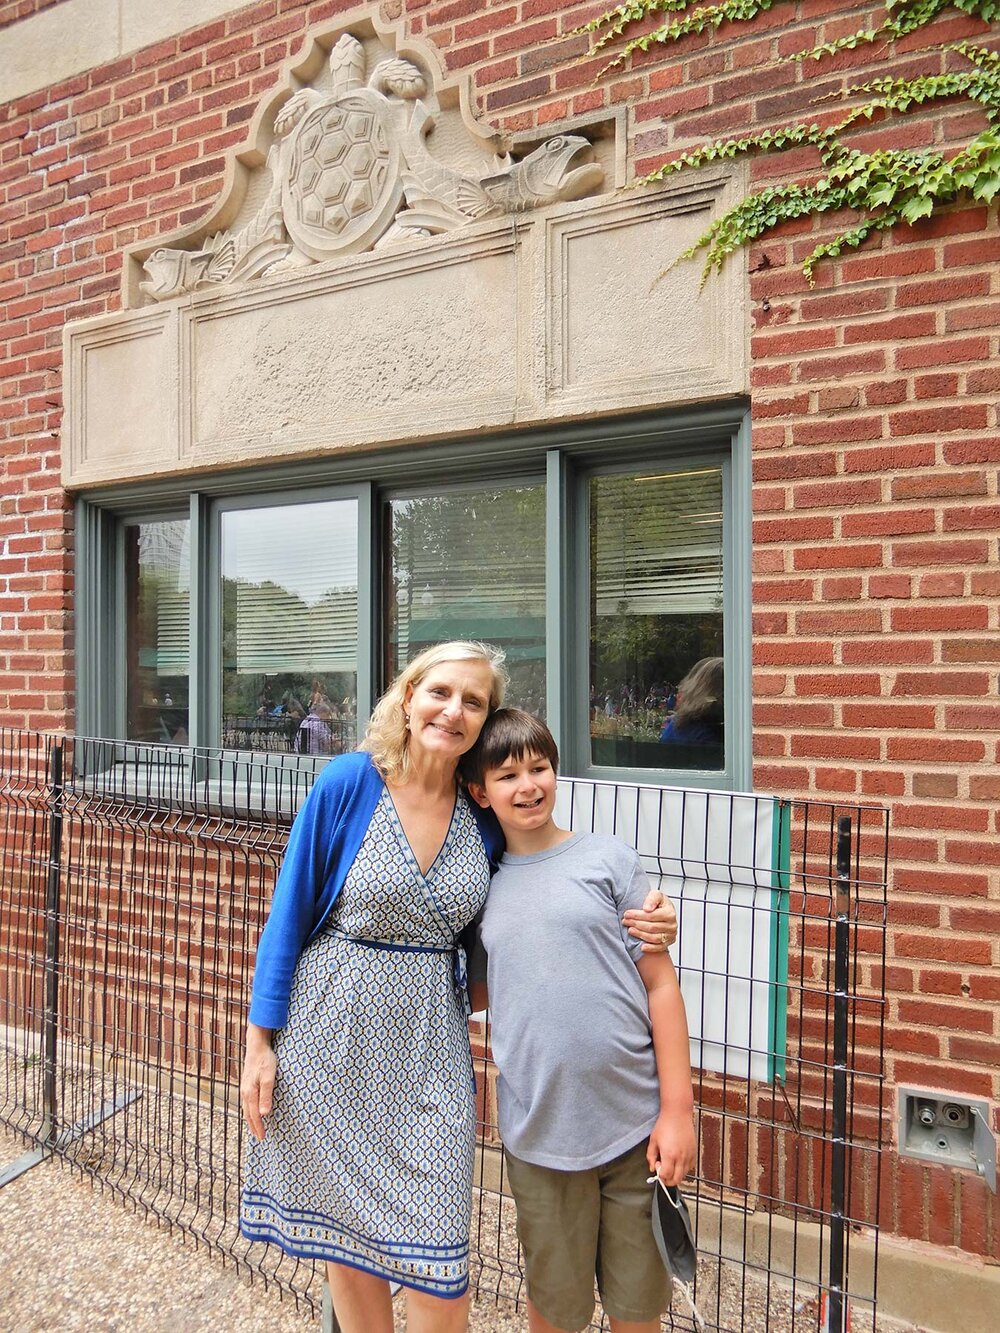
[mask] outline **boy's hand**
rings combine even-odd
[[[696,1142],[693,1120],[690,1113],[662,1111],[651,1133],[647,1149],[647,1159],[651,1173],[657,1175],[667,1185],[680,1185],[696,1164]]]
[[[623,915],[623,923],[633,937],[643,941],[643,952],[655,954],[664,952],[677,939],[677,916],[672,904],[659,889],[651,889],[645,898],[642,910],[629,909]]]

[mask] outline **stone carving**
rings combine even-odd
[[[409,61],[395,56],[377,61],[366,83],[367,57],[361,40],[344,33],[329,55],[330,90],[302,88],[281,107],[274,120],[274,139],[266,160],[271,183],[263,202],[246,225],[211,235],[198,250],[158,248],[145,260],[141,290],[156,301],[255,277],[276,265],[298,265],[446,232],[480,219],[524,212],[561,200],[580,198],[600,187],[604,172],[597,162],[578,161],[591,147],[582,136],[562,135],[550,139],[519,162],[506,155],[470,168],[441,162],[427,147],[436,116],[423,100],[428,91],[425,73]]]

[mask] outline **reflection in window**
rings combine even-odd
[[[723,532],[721,468],[715,467],[650,475],[627,474],[596,477],[590,483],[590,724],[592,763],[604,766],[717,770],[724,768],[723,654]]]
[[[354,499],[323,502],[228,511],[221,515],[222,582],[222,744],[237,748],[324,755],[354,749],[356,742],[358,627],[358,509]]]
[[[394,500],[388,505],[391,540],[389,579],[386,679],[391,679],[406,662],[431,644],[452,639],[478,639],[504,648],[511,678],[508,700],[542,715],[545,707],[545,510],[543,486],[524,486],[493,490],[464,491]]]
[[[127,738],[161,743],[188,744],[190,546],[188,519],[128,524],[124,527],[126,619],[126,702]]]

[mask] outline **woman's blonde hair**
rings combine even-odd
[[[722,725],[724,718],[724,659],[720,657],[708,657],[700,660],[691,668],[679,685],[677,705],[673,718],[675,724],[681,726],[699,721]]]
[[[499,648],[478,641],[449,641],[428,647],[405,666],[378,701],[367,726],[364,740],[359,748],[369,752],[376,766],[385,777],[394,780],[405,779],[408,768],[408,748],[409,736],[404,709],[408,689],[418,684],[429,671],[442,663],[471,660],[484,661],[491,670],[491,682],[488,711],[492,712],[502,704],[508,679],[504,666],[505,653]]]

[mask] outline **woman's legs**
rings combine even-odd
[[[411,1289],[406,1291],[407,1313],[407,1333],[465,1333],[468,1328],[469,1304],[469,1293],[455,1299],[446,1299]]]
[[[383,1279],[340,1264],[327,1263],[327,1274],[334,1308],[342,1333],[393,1333],[393,1310],[389,1282]],[[468,1293],[458,1299],[446,1299],[408,1288],[406,1292],[408,1333],[466,1333],[468,1328],[469,1298]]]
[[[327,1262],[327,1275],[335,1313],[343,1333],[393,1333],[392,1300],[388,1281],[345,1265]]]

